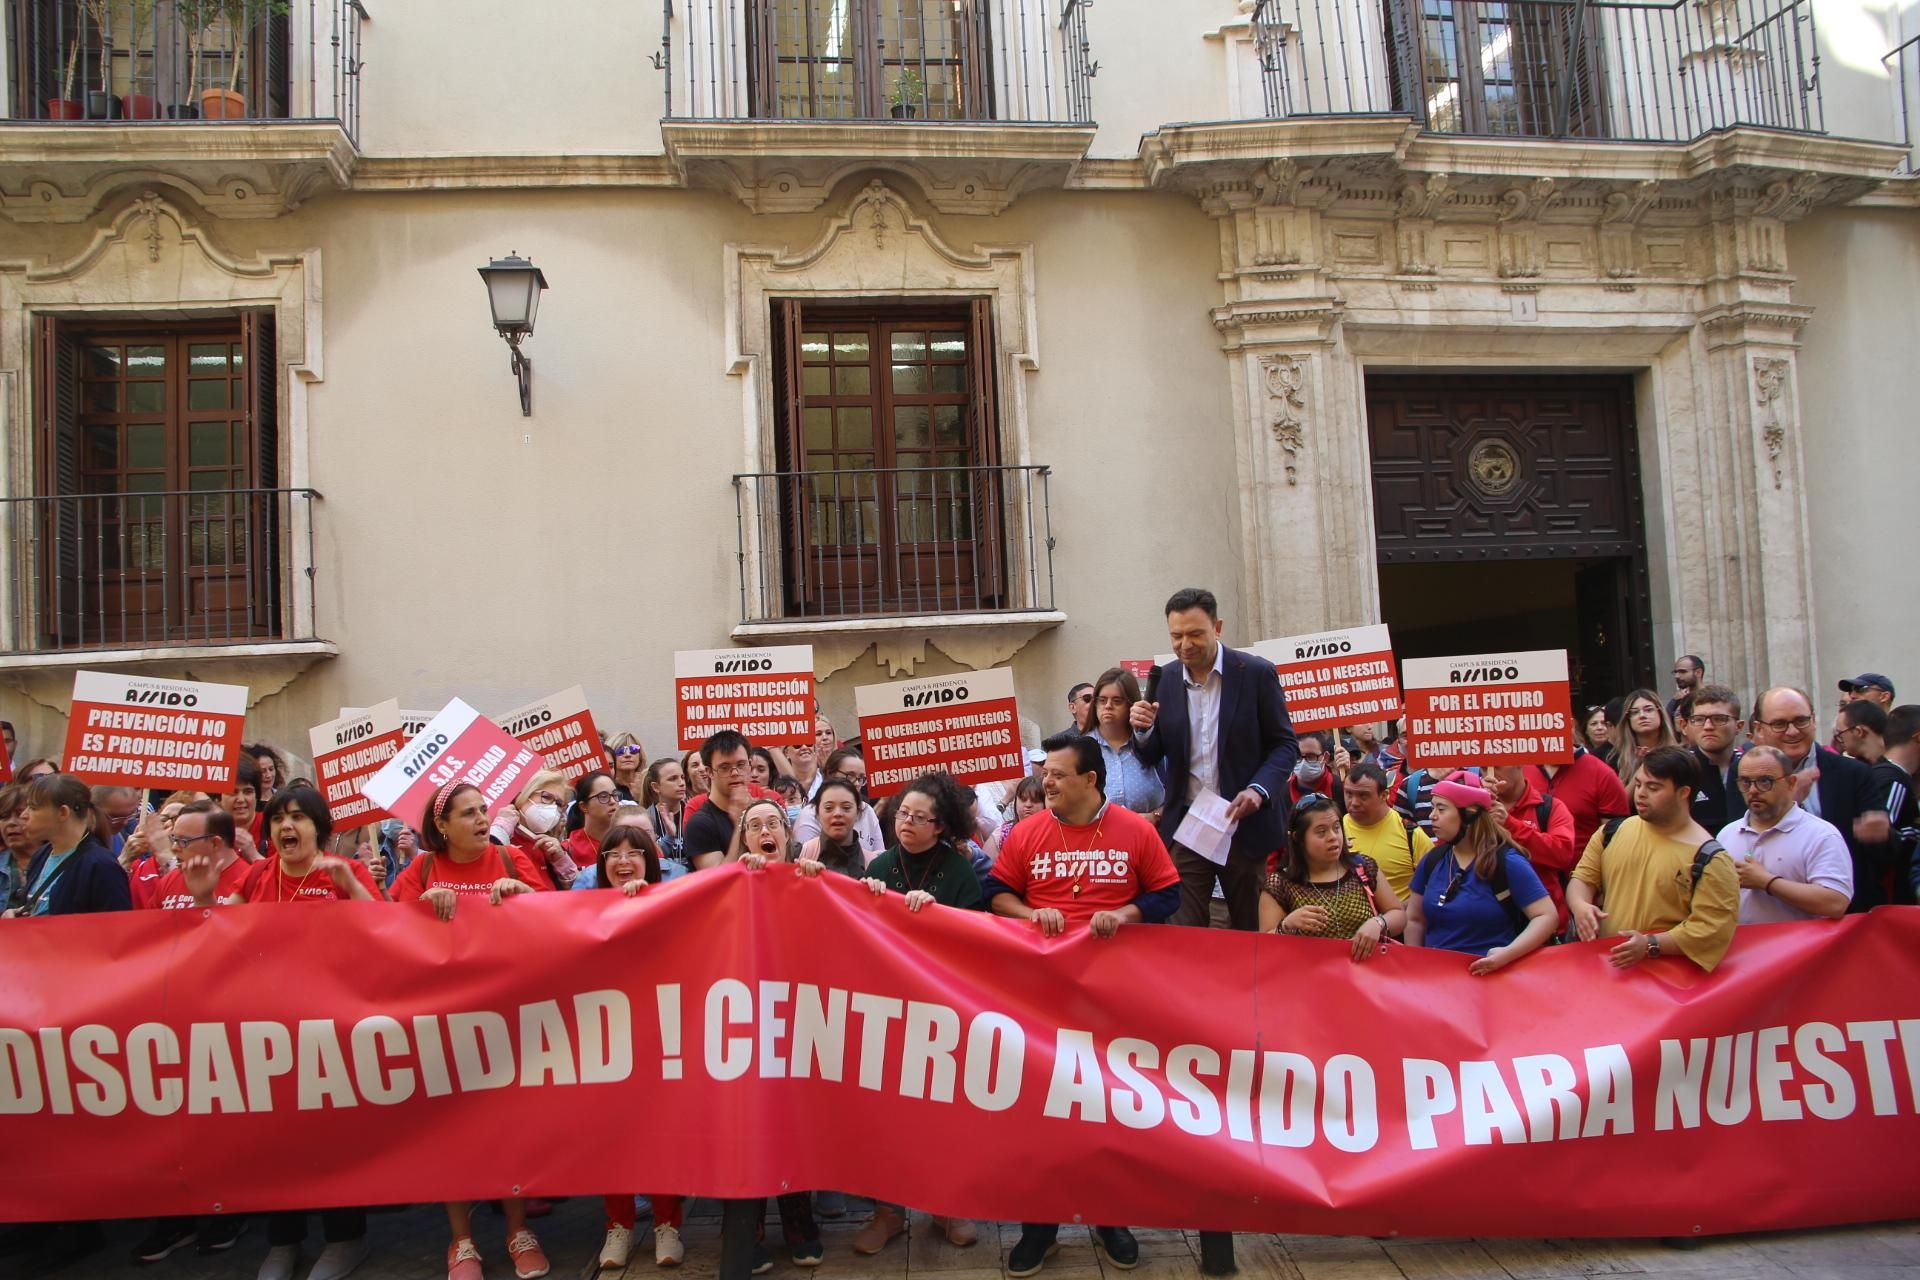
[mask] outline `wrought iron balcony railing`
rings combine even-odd
[[[1086,28],[1087,0],[665,0],[663,48],[653,61],[667,76],[667,117],[701,120],[774,120],[1083,123],[1091,121],[1090,83],[1098,68],[1091,57]]]
[[[333,121],[357,141],[360,121],[361,25],[367,14],[361,0],[5,0],[10,71],[5,116],[16,121],[167,123],[280,120]]]
[[[1916,156],[1915,122],[1920,113],[1920,36],[1916,36],[1901,44],[1884,56],[1883,61],[1895,82],[1898,98],[1900,126],[1899,142],[1908,150],[1900,172],[1909,175],[1920,172],[1920,156]]]
[[[0,623],[0,652],[31,653],[204,645],[227,645],[313,639],[313,502],[322,495],[310,488],[254,488],[0,498],[0,515],[6,529],[0,576],[8,583]]]
[[[1354,0],[1258,0],[1253,21],[1269,117],[1375,114],[1408,115],[1432,132],[1459,135],[1644,141],[1688,141],[1715,130],[1742,125],[1812,133],[1825,132],[1812,0]]]
[[[735,475],[742,614],[744,622],[1052,610],[1054,601],[1048,467],[1031,465],[793,471]]]

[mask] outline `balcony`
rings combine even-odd
[[[1050,625],[1061,619],[1055,611],[1048,467],[1032,465],[788,471],[735,475],[742,621],[735,638],[913,627],[918,630],[1015,623]]]
[[[914,176],[937,209],[960,213],[997,213],[1026,189],[1065,183],[1093,140],[1091,85],[1099,66],[1092,59],[1086,24],[1088,0],[665,0],[665,38],[654,63],[666,75],[665,141],[669,154],[688,180],[729,190],[760,212],[803,212],[819,207],[836,181],[861,168],[880,167]]]
[[[1407,116],[1428,133],[1474,137],[1689,142],[1718,130],[1744,126],[1806,134],[1824,133],[1817,36],[1810,0],[1442,0],[1259,0],[1252,21],[1268,117],[1279,119],[1371,115]]]
[[[1920,116],[1920,35],[1901,44],[1884,56],[1883,61],[1898,90],[1900,134],[1899,143],[1907,152],[1899,170],[1904,177],[1920,173],[1920,156],[1916,155],[1916,116]]]
[[[131,182],[171,181],[212,213],[228,217],[273,217],[325,187],[345,187],[355,159],[360,125],[361,32],[368,13],[358,0],[2,0],[9,54],[0,138],[10,163],[0,182],[0,211],[16,221],[79,221],[92,214],[109,192]]]
[[[0,618],[0,664],[12,669],[72,665],[74,656],[107,653],[131,657],[280,653],[331,649],[313,635],[313,503],[322,496],[310,488],[160,490],[0,499],[0,516],[6,528],[4,613]]]

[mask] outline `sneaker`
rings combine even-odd
[[[519,1280],[539,1280],[550,1272],[550,1264],[537,1239],[531,1231],[523,1229],[509,1238],[507,1248],[515,1266],[515,1271]]]
[[[298,1245],[271,1246],[257,1273],[257,1280],[291,1280],[299,1261],[300,1249]],[[461,1280],[479,1280],[478,1275],[466,1277]]]
[[[824,1247],[820,1238],[816,1236],[811,1239],[791,1246],[791,1259],[796,1266],[810,1268],[820,1266],[824,1258]]]
[[[156,1263],[164,1259],[173,1252],[194,1243],[198,1236],[193,1219],[187,1218],[155,1219],[142,1238],[130,1251],[130,1261],[136,1265]]]
[[[972,1246],[978,1242],[978,1232],[972,1223],[966,1220],[949,1218],[935,1215],[931,1221],[934,1229],[942,1233],[950,1245],[963,1248]]]
[[[448,1280],[484,1280],[481,1259],[472,1238],[461,1238],[450,1245],[448,1252]]]
[[[847,1208],[845,1194],[837,1191],[816,1191],[813,1195],[813,1211],[818,1218],[836,1220],[846,1216]]]
[[[662,1267],[674,1267],[680,1265],[684,1258],[685,1251],[678,1229],[674,1226],[662,1224],[656,1227],[656,1265]]]
[[[631,1251],[632,1231],[627,1227],[615,1225],[608,1228],[603,1246],[599,1254],[598,1265],[599,1270],[622,1270],[627,1266]]]
[[[325,1244],[306,1280],[343,1280],[370,1256],[372,1246],[365,1236],[356,1239]]]
[[[901,1212],[892,1206],[876,1203],[872,1219],[853,1237],[852,1247],[856,1253],[866,1255],[879,1254],[894,1238],[906,1232],[907,1224]]]
[[[1043,1267],[1046,1259],[1058,1252],[1057,1238],[1040,1238],[1024,1233],[1009,1254],[1005,1273],[1016,1280],[1037,1274]]]
[[[1120,1270],[1130,1270],[1138,1266],[1140,1254],[1137,1243],[1130,1230],[1123,1227],[1097,1227],[1094,1233],[1096,1246],[1105,1256],[1107,1261]]]
[[[763,1244],[756,1244],[752,1256],[750,1274],[757,1276],[765,1274],[772,1270],[773,1264],[771,1256]]]
[[[219,1215],[204,1220],[199,1232],[198,1253],[202,1256],[214,1256],[232,1249],[246,1228],[247,1215]]]

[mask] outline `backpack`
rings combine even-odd
[[[1512,899],[1506,867],[1505,849],[1503,849],[1488,883],[1495,897],[1505,912],[1517,935],[1526,929],[1528,921],[1524,909]],[[1415,876],[1425,875],[1428,883],[1432,882],[1433,868],[1444,859],[1453,856],[1450,844],[1436,844],[1421,861]]]
[[[1691,867],[1690,892],[1696,891],[1706,869],[1716,854],[1727,852],[1716,838],[1711,838],[1699,847],[1694,856]],[[1624,817],[1615,817],[1607,820],[1603,827],[1603,849],[1609,846],[1616,833],[1628,818]]]

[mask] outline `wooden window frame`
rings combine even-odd
[[[774,302],[775,449],[784,554],[782,579],[787,616],[880,616],[999,609],[1006,598],[1007,507],[998,428],[996,354],[991,298],[948,301],[905,299],[894,305],[779,299]],[[891,334],[917,331],[915,326],[933,326],[965,336],[965,391],[958,393],[918,392],[894,390]],[[802,335],[822,327],[844,333],[863,330],[868,338],[868,392],[808,394]],[[962,464],[940,462],[937,428],[930,412],[924,446],[902,449],[894,436],[895,409],[958,405],[962,411],[966,452]],[[872,428],[870,448],[840,447],[837,425],[830,450],[807,448],[808,409],[857,407],[868,406]],[[820,541],[822,506],[834,509],[831,528],[845,530],[851,503],[855,530],[864,534],[871,504],[874,541]],[[837,463],[846,454],[871,454],[872,481],[868,482]],[[835,470],[834,492],[826,498],[808,475]],[[898,468],[901,455],[925,454],[927,466]],[[914,509],[910,526],[915,534],[932,529],[932,538],[909,538],[902,505]],[[808,466],[821,457],[836,464],[832,469]],[[965,533],[955,533],[965,512]]]
[[[1460,136],[1552,138],[1557,124],[1561,91],[1579,95],[1568,117],[1568,137],[1608,138],[1608,106],[1599,13],[1587,12],[1578,84],[1567,74],[1567,26],[1571,21],[1571,9],[1518,0],[1498,4],[1504,16],[1490,17],[1497,0],[1439,0],[1451,22],[1428,13],[1429,0],[1383,0],[1395,55],[1390,60],[1390,73],[1397,96],[1429,130]],[[1513,35],[1504,64],[1509,74],[1490,78],[1481,64],[1482,26],[1504,26]],[[1429,76],[1426,41],[1430,30],[1451,28],[1455,76]],[[1428,115],[1428,98],[1436,87],[1448,84],[1456,85],[1458,122],[1454,128],[1438,129]],[[1494,130],[1488,84],[1513,87],[1516,127]]]
[[[927,56],[929,24],[925,21],[925,7],[936,0],[846,0],[847,45],[841,57],[829,58],[820,51],[826,40],[815,32],[817,0],[748,0],[748,51],[751,70],[749,116],[766,119],[882,119],[898,114],[891,98],[901,70],[917,70],[925,88],[913,118],[976,121],[993,119],[991,21],[982,0],[956,0],[951,40],[943,43],[938,56]],[[838,101],[818,84],[815,68],[837,65],[850,67],[854,86],[850,112],[821,109]],[[806,87],[797,110],[786,111],[780,83],[781,67],[805,67]],[[919,56],[902,59],[896,52],[915,6],[918,10]],[[950,68],[959,91],[954,99],[935,98],[930,68]],[[785,33],[802,32],[801,53],[783,51]],[[933,107],[953,108],[934,115]]]

